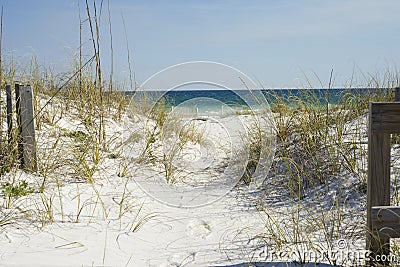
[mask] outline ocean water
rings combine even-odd
[[[152,91],[148,92],[139,92],[143,94],[156,95],[158,99],[163,99],[170,109],[178,108],[183,112],[200,114],[204,115],[223,114],[237,113],[252,109],[257,106],[260,101],[267,105],[272,106],[276,103],[278,99],[289,105],[295,106],[299,99],[308,104],[318,106],[326,106],[326,104],[339,105],[352,98],[360,98],[375,95],[383,95],[391,93],[389,89],[380,88],[374,89],[369,88],[355,89],[344,89],[337,88],[333,89],[265,89],[259,90],[255,102],[249,104],[249,100],[253,102],[254,95],[251,91],[245,90],[238,91],[226,90],[211,90],[207,89],[201,90],[180,90],[161,92]],[[127,95],[132,96],[138,93],[132,92],[126,92]]]

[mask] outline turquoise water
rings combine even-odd
[[[171,108],[178,107],[191,113],[195,112],[199,114],[211,114],[235,112],[239,110],[245,110],[250,108],[244,99],[252,99],[251,91],[211,90],[204,90],[181,90],[162,92],[144,92],[148,94],[156,93],[157,99],[162,97]],[[374,89],[340,89],[337,88],[333,89],[264,89],[259,91],[263,97],[262,101],[267,102],[271,105],[275,103],[277,97],[290,105],[296,105],[296,101],[299,99],[313,105],[340,104],[350,98],[367,96],[373,94],[381,95],[388,94],[391,90],[382,88]],[[127,95],[133,95],[135,92],[127,92]]]

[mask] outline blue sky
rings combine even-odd
[[[354,69],[358,84],[365,82],[363,75],[374,75],[390,69],[394,73],[400,66],[400,25],[399,20],[400,0],[291,0],[213,1],[209,0],[195,1],[157,1],[109,0],[114,50],[114,80],[129,81],[126,44],[122,16],[125,20],[132,66],[138,83],[145,81],[149,76],[171,65],[194,60],[216,61],[239,69],[267,88],[295,87],[307,83],[304,73],[315,87],[320,87],[313,73],[317,74],[325,87],[329,83],[330,70],[334,68],[336,88],[348,85]],[[3,51],[6,56],[12,55],[15,60],[22,62],[35,54],[41,64],[52,67],[57,71],[69,70],[73,56],[79,50],[79,23],[78,0],[3,0],[4,13],[3,32]],[[110,40],[107,5],[108,0],[104,0],[101,21],[101,41],[102,63],[106,78],[110,69]],[[83,23],[83,48],[85,56],[93,53],[87,24]],[[86,18],[85,1],[80,0],[82,19]],[[101,0],[96,0],[99,7]]]

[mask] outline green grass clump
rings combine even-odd
[[[66,136],[71,138],[75,140],[77,142],[84,142],[86,140],[87,136],[87,134],[82,131],[78,131],[80,130],[76,131],[72,131],[68,132],[65,134]]]
[[[7,182],[3,183],[1,186],[3,190],[5,197],[10,198],[18,198],[22,196],[25,196],[29,194],[34,192],[34,189],[30,187],[26,181],[21,181],[16,184],[14,184]]]
[[[0,185],[3,190],[5,201],[4,203],[6,208],[11,208],[11,207],[15,200],[16,200],[21,197],[25,196],[34,192],[34,189],[28,185],[28,183],[24,180],[23,180],[16,183],[15,181],[11,182],[5,182]]]

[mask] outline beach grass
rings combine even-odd
[[[394,81],[390,80],[379,82],[375,76],[366,85],[371,86],[368,95],[361,88],[359,93],[353,89],[342,95],[341,104],[330,106],[328,99],[322,99],[311,91],[304,91],[306,95],[289,95],[285,98],[275,96],[271,109],[275,115],[275,122],[277,137],[277,147],[268,185],[268,192],[284,192],[287,205],[287,213],[274,214],[274,206],[267,201],[260,205],[260,209],[265,213],[265,239],[269,246],[301,252],[312,252],[316,255],[323,255],[324,251],[338,251],[337,242],[345,242],[347,247],[338,249],[350,251],[361,251],[365,245],[366,195],[367,167],[367,155],[368,103],[372,101],[394,101],[393,87],[398,86],[398,75],[388,75],[384,77],[395,77]],[[363,264],[360,259],[340,259],[325,254],[322,260],[331,264],[349,266]],[[314,261],[315,257],[300,258],[301,262]],[[391,253],[399,254],[395,247]],[[379,89],[386,85],[393,86]]]

